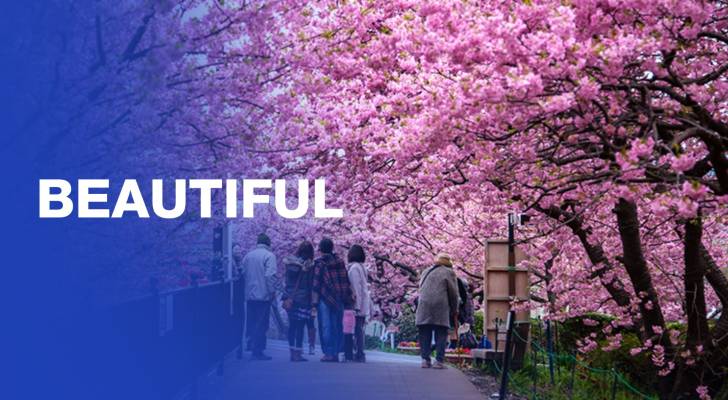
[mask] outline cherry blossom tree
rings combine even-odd
[[[551,280],[550,290],[578,299],[567,303],[572,313],[597,309],[618,316],[617,323],[638,327],[645,350],[653,352],[663,396],[690,394],[706,385],[712,394],[720,387],[726,359],[726,316],[708,325],[707,307],[725,307],[728,286],[718,267],[725,261],[726,145],[726,6],[723,2],[559,1],[490,2],[372,2],[279,3],[280,27],[273,36],[288,67],[287,80],[276,93],[279,116],[275,142],[282,148],[295,149],[297,172],[335,177],[332,183],[348,209],[367,215],[370,221],[392,218],[376,231],[388,232],[401,216],[412,219],[419,211],[422,225],[430,228],[422,235],[414,228],[416,241],[439,235],[443,227],[434,221],[456,218],[458,205],[483,204],[483,216],[511,207],[538,213],[528,247],[535,261],[563,279]],[[683,338],[667,331],[666,320],[687,323],[687,333]],[[498,232],[469,226],[452,238],[472,230],[476,235]],[[438,217],[420,212],[428,204],[438,204]]]
[[[41,66],[46,76],[62,75],[66,118],[44,120],[49,133],[42,146],[47,152],[77,152],[80,164],[93,165],[113,176],[114,171],[196,176],[286,178],[326,178],[332,205],[346,209],[346,219],[334,221],[285,221],[268,215],[239,228],[240,241],[247,244],[258,231],[270,231],[280,252],[290,252],[298,240],[333,235],[343,250],[353,243],[363,243],[369,251],[374,292],[384,312],[393,317],[414,292],[419,269],[431,262],[432,255],[443,250],[454,254],[459,275],[480,281],[484,239],[505,235],[505,213],[512,211],[528,212],[535,218],[518,233],[534,278],[533,300],[547,304],[548,318],[559,320],[598,310],[616,317],[608,330],[627,326],[638,332],[641,345],[632,351],[651,353],[662,398],[714,394],[721,388],[728,362],[728,313],[710,313],[728,305],[728,281],[722,271],[728,256],[725,225],[728,196],[728,103],[728,5],[723,1],[626,0],[420,1],[267,1],[235,2],[183,0],[120,5],[103,2],[77,16],[86,23],[75,26],[68,47],[84,57],[65,58],[59,49],[56,62]],[[686,325],[685,333],[667,328],[673,320]],[[611,335],[609,349],[620,344],[617,335]],[[78,131],[96,132],[88,137],[73,136]],[[583,350],[596,347],[586,339]],[[178,228],[189,237],[196,231]],[[103,162],[118,154],[113,164]]]

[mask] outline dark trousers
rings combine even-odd
[[[302,350],[303,342],[304,328],[306,327],[308,319],[302,319],[293,317],[289,313],[289,322],[288,339],[290,348],[298,350]]]
[[[364,359],[364,333],[365,317],[361,317],[357,316],[356,319],[354,334],[348,334],[344,335],[344,342],[345,360],[351,360],[355,359],[360,360]],[[356,349],[356,353],[354,356],[354,347]]]
[[[261,355],[266,346],[266,336],[269,324],[271,303],[270,301],[261,301],[247,300],[247,330],[250,341],[250,347],[253,354]]]
[[[430,361],[432,350],[432,337],[434,332],[435,340],[435,348],[437,352],[436,360],[442,362],[444,361],[446,344],[448,331],[449,327],[428,324],[428,325],[418,325],[419,337],[419,341],[422,359]]]
[[[312,318],[305,320],[305,323],[308,329],[308,335],[309,345],[311,348],[315,347],[316,339],[316,334],[315,319],[312,315]]]

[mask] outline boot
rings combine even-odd
[[[302,356],[303,351],[302,349],[298,349],[294,351],[295,355],[295,361],[300,362],[304,362],[308,361],[307,359]]]
[[[290,356],[290,360],[291,362],[295,362],[296,360],[296,350],[292,348],[290,350],[289,348]]]
[[[314,355],[315,353],[316,328],[310,328],[308,329],[309,347],[309,355]]]

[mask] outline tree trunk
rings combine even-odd
[[[710,389],[712,395],[719,392],[728,378],[728,277],[722,272],[713,259],[707,249],[701,244],[700,249],[700,253],[705,271],[705,275],[708,282],[714,290],[719,298],[723,309],[720,317],[711,333],[711,342],[709,348],[710,354],[707,363],[711,376],[705,377],[704,382]]]
[[[604,276],[614,268],[605,255],[602,245],[590,243],[588,237],[589,233],[588,228],[585,228],[580,217],[567,212],[555,206],[552,206],[547,209],[536,207],[539,211],[552,218],[560,222],[564,222],[579,239],[590,261],[596,268],[591,278],[598,278],[617,305],[621,307],[629,307],[631,296],[626,290],[622,282],[615,276],[608,281],[604,280]]]
[[[723,309],[721,316],[712,333],[712,337],[716,345],[720,349],[728,349],[728,278],[720,269],[706,248],[701,243],[700,253],[704,263],[706,279],[716,293],[721,302]],[[723,353],[728,353],[728,350],[724,350]],[[728,354],[724,354],[727,359]]]
[[[699,216],[696,220],[685,222],[684,254],[685,272],[684,276],[685,292],[685,310],[688,322],[686,343],[689,349],[693,349],[696,346],[705,344],[709,339],[709,335],[704,287],[704,276],[705,270],[703,260],[700,253],[702,230],[702,222]]]
[[[674,352],[667,335],[657,334],[655,328],[665,331],[665,323],[658,296],[653,284],[642,249],[640,230],[637,208],[634,202],[620,198],[614,209],[617,219],[618,227],[623,250],[623,263],[632,283],[635,293],[640,300],[639,305],[645,336],[655,341],[664,347],[666,360],[672,359]],[[665,399],[670,398],[672,387],[671,382],[675,374],[659,377],[659,393],[661,398]]]
[[[695,220],[685,222],[684,249],[684,278],[685,300],[684,308],[687,320],[687,335],[685,348],[693,354],[697,354],[698,345],[707,350],[710,346],[710,334],[708,326],[704,286],[704,277],[705,271],[704,262],[701,251],[702,222],[699,215]],[[704,375],[711,375],[706,368],[706,360],[700,358],[691,366],[680,360],[673,392],[674,396],[687,398],[696,393],[696,388],[703,383]]]

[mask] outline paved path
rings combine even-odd
[[[459,370],[449,367],[445,370],[421,369],[419,357],[373,351],[367,352],[367,364],[354,363],[336,364],[318,362],[321,355],[319,347],[315,356],[307,356],[309,362],[289,363],[287,343],[269,340],[267,352],[275,358],[271,361],[251,361],[247,352],[243,361],[237,360],[233,357],[226,361],[224,375],[220,377],[213,374],[205,379],[200,395],[203,400],[255,400],[259,399],[270,400],[390,400],[435,400],[483,400],[484,398],[467,378]]]

